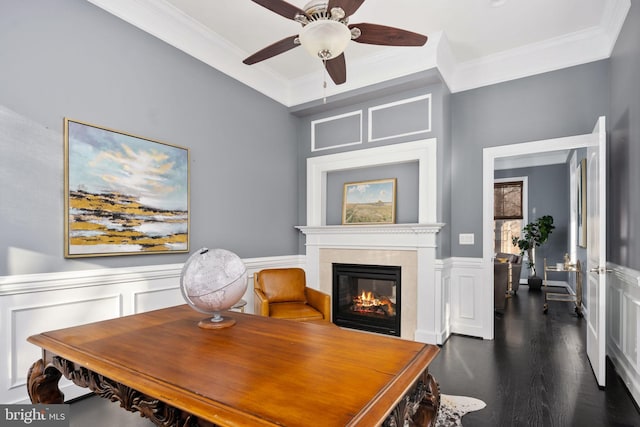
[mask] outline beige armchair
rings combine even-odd
[[[304,270],[297,268],[282,268],[278,269],[264,269],[254,275],[254,313],[260,315],[270,317],[300,321],[318,321],[331,322],[331,301],[330,296],[315,289],[306,287],[306,279]]]

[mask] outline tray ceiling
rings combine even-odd
[[[452,92],[460,91],[602,59],[609,57],[630,6],[629,0],[367,0],[350,19],[350,23],[368,22],[398,27],[428,35],[429,39],[424,47],[387,47],[367,45],[351,42],[345,53],[347,60],[347,84],[336,86],[329,79],[326,91],[321,87],[324,80],[322,63],[301,49],[295,49],[249,67],[241,62],[244,58],[274,42],[298,33],[301,25],[274,13],[249,0],[87,0],[98,6],[287,106],[298,105],[333,95],[436,68]],[[303,9],[308,0],[288,0],[292,4]]]

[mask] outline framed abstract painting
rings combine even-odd
[[[64,254],[66,258],[141,254],[184,253],[189,251],[189,208],[190,204],[189,149],[66,118],[64,122],[64,238]]]

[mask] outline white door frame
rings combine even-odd
[[[482,310],[481,317],[482,339],[494,339],[494,314],[493,257],[494,177],[495,160],[498,158],[574,149],[583,148],[593,145],[593,139],[592,134],[580,135],[521,143],[491,147],[483,149],[483,254],[483,268],[481,285],[483,289],[481,293],[482,302],[480,306]]]

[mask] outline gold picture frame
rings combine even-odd
[[[78,121],[64,118],[64,258],[171,253],[189,253],[190,204],[189,149]]]
[[[391,224],[395,223],[396,204],[396,189],[397,179],[394,178],[345,183],[344,185],[342,211],[342,224]]]

